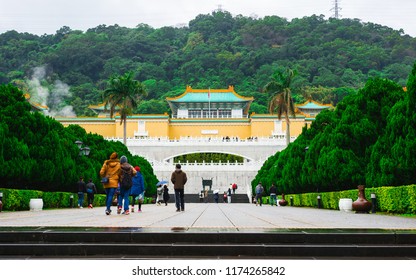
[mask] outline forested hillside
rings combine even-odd
[[[41,93],[48,92],[46,103],[51,109],[56,111],[65,106],[72,106],[77,115],[92,115],[87,106],[101,101],[101,93],[111,75],[133,71],[136,79],[144,83],[149,94],[139,107],[137,113],[161,113],[169,110],[164,98],[184,92],[186,84],[196,88],[225,88],[233,84],[238,93],[256,97],[251,110],[261,114],[267,111],[267,96],[261,91],[275,69],[289,67],[297,70],[299,74],[293,82],[293,95],[297,103],[310,96],[317,100],[336,104],[346,95],[362,87],[370,77],[383,77],[388,78],[403,86],[416,58],[416,39],[406,35],[402,31],[371,23],[364,23],[357,19],[326,19],[320,15],[288,20],[275,15],[257,19],[240,15],[234,17],[228,12],[220,11],[204,15],[199,15],[185,27],[165,27],[156,29],[146,25],[140,25],[135,28],[101,25],[83,32],[63,27],[54,34],[40,36],[12,31],[0,34],[0,83],[13,82],[20,88],[38,98],[46,98]]]

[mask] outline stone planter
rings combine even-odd
[[[348,198],[341,198],[339,201],[339,210],[342,211],[348,212],[352,211],[352,206],[353,202],[352,199]]]
[[[367,213],[371,210],[372,206],[372,203],[365,199],[365,187],[364,185],[360,185],[356,188],[358,188],[358,198],[357,200],[353,202],[352,207],[355,212],[356,210],[356,213]]]
[[[29,207],[30,205],[30,211],[41,211],[43,208],[43,200],[39,198],[35,198],[37,199],[30,199]]]

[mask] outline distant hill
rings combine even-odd
[[[100,25],[83,32],[63,27],[54,34],[40,36],[12,31],[0,34],[0,83],[12,82],[36,96],[35,88],[41,87],[50,93],[46,104],[51,108],[71,105],[78,116],[92,114],[87,106],[101,101],[100,91],[105,88],[106,82],[111,75],[134,71],[138,80],[143,81],[150,93],[138,110],[142,113],[158,113],[170,110],[163,98],[182,93],[187,85],[197,88],[225,88],[233,84],[238,93],[255,97],[252,109],[260,113],[266,110],[267,96],[260,91],[278,67],[289,67],[298,70],[299,74],[293,84],[295,101],[300,102],[309,96],[322,101],[336,103],[351,90],[362,87],[369,77],[386,77],[403,86],[416,58],[416,39],[391,28],[354,19],[327,19],[317,15],[289,20],[276,16],[269,16],[259,19],[242,16],[232,16],[228,11],[218,11],[205,15],[199,15],[189,23],[189,27],[165,27],[156,29],[143,24],[133,28]],[[56,81],[69,86],[64,95]]]

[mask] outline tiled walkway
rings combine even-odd
[[[140,228],[150,231],[171,231],[174,227],[188,230],[243,231],[266,231],[276,229],[349,229],[409,229],[416,230],[416,217],[402,217],[379,214],[357,214],[350,212],[309,208],[287,207],[273,207],[268,205],[258,206],[251,204],[232,204],[196,203],[194,204],[186,204],[186,212],[176,212],[173,203],[167,206],[143,205],[141,213],[135,212],[128,215],[116,215],[116,207],[112,207],[112,212],[111,216],[106,216],[103,207],[91,209],[86,208],[80,209],[65,209],[34,211],[0,212],[0,227],[115,227]]]

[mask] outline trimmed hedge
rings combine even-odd
[[[365,188],[365,196],[367,200],[371,201],[371,193],[376,194],[376,211],[383,212],[401,214],[416,214],[416,185],[411,185],[407,186],[388,187],[372,188]],[[340,198],[351,198],[354,202],[358,197],[358,190],[345,190],[347,191],[333,192],[328,192],[320,193],[322,208],[329,209],[339,209],[338,203]],[[318,202],[316,193],[306,193],[302,194],[291,194],[285,195],[285,199],[290,203],[290,197],[293,197],[293,206],[306,207],[317,207]]]
[[[21,211],[30,210],[30,199],[35,198],[43,198],[43,209],[69,208],[71,207],[70,202],[71,201],[70,197],[73,196],[73,207],[76,207],[78,201],[78,197],[77,193],[57,192],[45,192],[33,190],[2,189],[0,189],[0,193],[3,193],[3,211]],[[106,195],[102,194],[95,194],[93,206],[95,207],[100,206],[105,206],[106,202]],[[154,199],[150,197],[145,197],[144,204],[153,203]],[[85,193],[84,205],[86,208],[87,204],[86,194]]]
[[[365,188],[365,195],[367,200],[371,201],[371,193],[376,194],[376,211],[381,212],[400,214],[416,214],[416,185],[410,185],[408,186],[369,188]],[[78,197],[76,193],[56,192],[46,192],[31,190],[0,189],[0,192],[3,193],[3,211],[14,211],[29,210],[29,203],[31,198],[42,198],[44,203],[44,209],[63,208],[70,208],[70,196],[73,195],[73,205],[77,204]],[[338,210],[339,199],[344,198],[351,198],[354,202],[358,197],[358,190],[347,190],[338,192],[328,192],[320,193],[322,208]],[[290,206],[290,197],[293,197],[293,206],[304,207],[317,207],[317,193],[306,193],[302,194],[285,194],[285,198],[288,202]],[[102,194],[95,194],[94,206],[105,206],[105,200],[106,196]],[[144,204],[150,204],[155,202],[154,197],[145,197]],[[269,196],[263,196],[263,204],[269,204]],[[85,207],[88,201],[84,198]],[[281,199],[279,195],[277,201]]]

